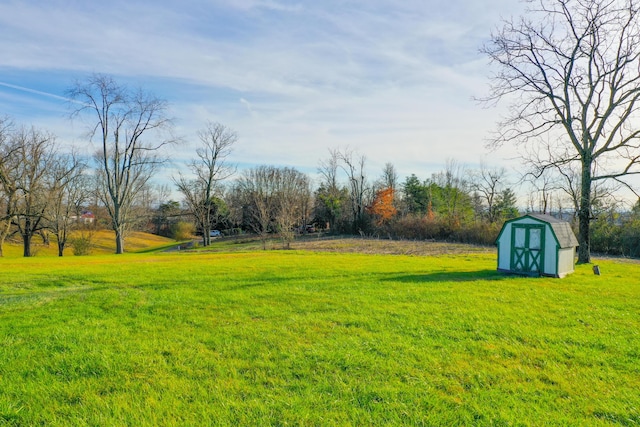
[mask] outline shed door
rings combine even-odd
[[[524,273],[540,273],[543,271],[544,249],[544,225],[516,224],[512,224],[512,231],[511,270]]]

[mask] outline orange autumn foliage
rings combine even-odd
[[[397,210],[393,204],[395,194],[395,190],[392,188],[385,188],[377,191],[371,206],[368,207],[368,212],[377,217],[377,224],[380,225],[392,218],[397,212]]]

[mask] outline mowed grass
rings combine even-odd
[[[142,426],[259,425],[640,425],[640,265],[607,261],[599,262],[603,275],[594,276],[590,266],[578,266],[576,273],[564,279],[508,277],[495,272],[494,254],[455,255],[434,257],[293,251],[265,251],[259,252],[138,254],[84,257],[13,259],[0,259],[0,425],[138,425]]]

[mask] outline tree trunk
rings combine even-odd
[[[31,235],[30,233],[26,233],[22,235],[23,239],[23,256],[26,257],[31,257]]]
[[[579,227],[579,231],[578,240],[579,244],[578,255],[578,264],[591,263],[590,254],[590,219],[591,214],[590,210],[591,200],[591,186],[592,182],[591,169],[591,158],[584,155],[582,163],[582,172],[581,189],[580,208],[578,213]]]
[[[211,243],[210,235],[211,227],[211,213],[210,190],[207,190],[207,194],[204,195],[207,197],[207,201],[205,203],[205,211],[203,225],[203,246],[208,247]]]
[[[64,256],[64,251],[66,244],[68,236],[68,234],[66,230],[66,227],[61,227],[63,228],[56,233],[56,238],[58,250],[58,254],[59,258]]]
[[[116,254],[123,254],[124,252],[124,237],[122,231],[118,229],[115,230],[116,236]]]
[[[4,257],[4,253],[3,250],[5,241],[8,234],[11,222],[9,221],[4,224],[3,225],[4,228],[6,224],[6,228],[0,232],[0,257]]]
[[[23,257],[31,257],[31,240],[32,236],[31,229],[32,226],[30,218],[27,216],[25,219],[24,228],[21,233],[22,238],[23,242]]]

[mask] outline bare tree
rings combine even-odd
[[[322,185],[329,189],[338,189],[338,180],[339,156],[337,150],[329,150],[331,156],[326,160],[320,160],[318,170],[322,178]]]
[[[348,148],[343,151],[336,151],[331,155],[336,157],[340,162],[340,166],[347,175],[351,208],[353,233],[363,233],[365,208],[367,204],[365,198],[369,190],[367,184],[365,169],[366,159],[364,155],[358,155]]]
[[[506,175],[506,169],[497,167],[491,168],[487,167],[484,163],[480,163],[480,169],[469,172],[470,178],[469,183],[470,189],[478,194],[482,202],[485,206],[485,214],[487,219],[490,223],[494,223],[500,218],[500,213],[497,207],[500,193],[504,190]]]
[[[95,157],[98,165],[99,196],[109,215],[116,239],[116,254],[124,253],[124,242],[125,234],[132,220],[132,209],[137,195],[147,184],[155,171],[165,160],[160,155],[160,148],[173,141],[164,137],[163,131],[168,129],[170,122],[166,115],[167,105],[165,101],[141,90],[135,91],[117,83],[112,77],[100,74],[93,74],[83,81],[79,81],[66,93],[74,102],[72,116],[88,116],[93,123],[89,133],[91,138],[97,137],[101,147]],[[150,142],[146,142],[144,137],[149,137]]]
[[[322,224],[330,230],[334,229],[337,221],[342,214],[346,190],[338,185],[338,176],[339,162],[337,150],[329,150],[331,156],[326,160],[321,160],[318,169],[321,179],[319,186],[316,192],[315,205],[316,216],[325,220],[327,224]]]
[[[283,248],[290,248],[290,242],[294,240],[294,227],[297,225],[306,225],[305,211],[310,199],[310,185],[308,177],[295,169],[286,167],[275,170],[275,196],[277,201],[276,222],[283,244]]]
[[[492,80],[492,90],[486,101],[512,100],[508,116],[499,126],[500,131],[492,143],[496,145],[514,142],[527,146],[527,157],[539,176],[544,170],[576,163],[580,169],[579,236],[578,263],[590,263],[590,211],[593,181],[615,180],[631,188],[629,177],[640,173],[640,129],[631,124],[640,116],[639,100],[640,96],[640,36],[639,3],[633,0],[531,0],[525,17],[507,21],[482,49],[499,68]]]
[[[58,249],[58,256],[64,256],[64,250],[71,233],[79,223],[83,206],[88,199],[90,193],[88,179],[85,175],[86,165],[74,153],[67,155],[61,155],[51,171],[54,184],[49,194],[51,201],[47,210],[47,227],[56,237]]]
[[[576,164],[570,164],[554,169],[559,178],[559,182],[558,186],[562,193],[567,197],[571,204],[574,219],[576,218],[580,208],[581,174]],[[618,204],[621,202],[616,196],[622,185],[614,181],[594,181],[592,185],[590,198],[591,202],[590,211],[590,216],[593,217],[597,214],[593,211],[594,206],[611,203]]]
[[[172,178],[175,186],[182,195],[182,202],[185,209],[195,221],[197,229],[204,230],[207,215],[205,202],[203,201],[202,194],[206,192],[206,190],[202,184],[202,183],[194,179],[190,179],[180,173],[177,177]],[[203,238],[203,244],[208,245],[209,240]]]
[[[203,231],[203,244],[207,247],[210,243],[210,233],[212,226],[213,197],[219,183],[233,175],[236,169],[226,161],[231,153],[233,146],[237,141],[237,136],[235,132],[220,123],[209,122],[204,129],[199,131],[198,134],[201,144],[196,151],[198,159],[191,161],[188,166],[195,178],[191,180],[181,173],[173,179],[175,184],[184,197],[184,201],[197,222],[197,227]]]
[[[15,154],[19,148],[13,135],[13,122],[8,118],[0,118],[0,210],[0,250],[0,256],[3,256],[3,249],[4,243],[10,232],[13,219],[15,215],[15,200],[18,190],[15,180],[20,165],[16,158]]]
[[[280,168],[273,166],[260,166],[246,170],[236,182],[235,190],[237,202],[243,204],[243,213],[246,225],[259,235],[266,250],[267,233],[278,232],[283,243],[283,247],[287,248],[293,239],[294,228],[306,222],[305,216],[308,208],[310,195],[310,186],[308,177],[295,169],[286,167]]]
[[[65,183],[72,171],[56,150],[54,135],[32,128],[28,129],[23,128],[13,135],[14,141],[13,161],[20,166],[13,168],[14,175],[11,180],[17,191],[11,210],[14,214],[12,222],[16,227],[23,240],[23,253],[25,257],[32,256],[31,240],[35,234],[44,230],[46,223],[46,214],[54,199],[52,195],[56,193]]]
[[[530,185],[528,204],[528,210],[532,212],[536,212],[544,214],[551,214],[552,212],[553,195],[557,193],[562,187],[557,176],[555,176],[549,171],[537,177],[530,175],[526,175],[523,179],[523,181],[528,181]]]
[[[397,190],[399,178],[395,167],[392,163],[388,162],[384,165],[382,176],[380,180],[381,188],[390,188],[395,191]]]
[[[266,241],[269,232],[273,230],[276,206],[275,189],[275,180],[276,168],[269,166],[259,166],[251,169],[245,170],[241,177],[236,181],[236,191],[239,195],[239,203],[243,204],[242,209],[245,222],[254,232],[260,236],[263,244],[263,249],[266,249]]]

